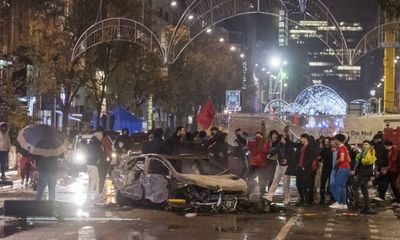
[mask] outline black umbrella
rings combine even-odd
[[[30,153],[30,154],[39,156],[48,157],[54,157],[62,155],[68,148],[69,143],[65,136],[57,129],[48,125],[42,124],[37,125],[31,125],[21,130],[18,135],[17,140],[21,147],[22,148]]]

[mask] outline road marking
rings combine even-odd
[[[331,227],[325,227],[324,231],[327,232],[333,232],[333,228]]]
[[[288,222],[284,225],[278,234],[274,239],[277,240],[284,240],[288,234],[291,228],[295,225],[297,218],[295,217],[291,217]]]
[[[377,225],[369,224],[369,227],[372,228],[377,228]]]

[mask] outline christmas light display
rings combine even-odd
[[[308,115],[345,115],[347,106],[346,102],[332,89],[326,86],[319,84],[308,87],[302,91],[295,99],[294,103],[288,104],[287,102],[277,99],[273,100],[266,105],[265,112],[272,113],[295,113],[297,112],[301,114]]]

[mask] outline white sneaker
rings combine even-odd
[[[330,208],[337,208],[340,204],[337,202],[333,203],[333,204],[328,207]]]
[[[342,210],[348,210],[348,206],[345,204],[339,204],[339,208]]]

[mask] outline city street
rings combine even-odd
[[[148,209],[88,207],[78,205],[85,197],[86,177],[82,174],[78,181],[66,185],[57,187],[57,200],[78,204],[70,209],[76,210],[75,218],[57,221],[49,219],[28,219],[27,223],[3,218],[0,222],[0,236],[6,239],[50,239],[121,239],[144,240],[171,239],[289,239],[297,240],[322,239],[399,239],[399,221],[390,206],[376,208],[378,215],[360,215],[354,214],[350,211],[334,211],[318,205],[301,209],[292,205],[287,209],[282,209],[277,213],[260,213],[254,214],[242,213],[187,217],[171,212]],[[33,199],[35,194],[32,190],[17,186],[20,181],[16,179],[14,188],[3,187],[0,191],[0,201],[15,199]],[[111,193],[109,200],[113,201]],[[278,194],[283,192],[279,189]]]
[[[33,240],[313,240],[400,240],[400,0],[67,0],[0,0],[0,239]]]

